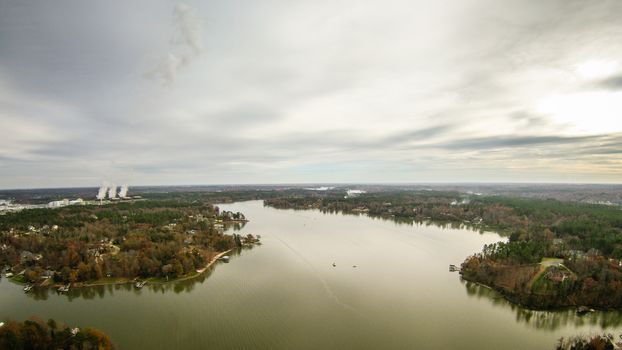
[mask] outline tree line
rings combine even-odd
[[[50,318],[47,322],[34,318],[23,322],[9,321],[0,327],[0,349],[25,350],[43,350],[47,349],[54,350],[58,349],[79,350],[109,350],[115,348],[110,339],[106,334],[96,329],[90,328],[71,328]]]

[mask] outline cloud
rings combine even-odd
[[[622,74],[618,74],[618,75],[613,76],[603,80],[597,86],[602,87],[608,89],[614,90],[618,90],[622,89]]]
[[[413,142],[419,142],[433,138],[443,135],[446,135],[456,128],[456,126],[448,125],[438,125],[416,130],[397,133],[388,137],[384,139],[384,144],[393,144]]]
[[[348,181],[434,181],[491,180],[552,181],[556,179],[591,182],[618,182],[621,160],[618,124],[610,122],[610,102],[621,87],[619,76],[588,79],[576,71],[587,62],[618,62],[622,52],[617,34],[622,30],[620,1],[549,1],[545,2],[466,0],[459,3],[400,0],[283,2],[274,0],[170,3],[149,1],[85,3],[71,0],[40,4],[28,1],[0,3],[0,128],[6,132],[0,150],[0,187],[99,185],[103,179],[125,179],[132,183],[159,184]],[[601,90],[607,98],[587,98]]]
[[[195,9],[184,3],[179,3],[175,5],[172,13],[173,23],[173,32],[168,53],[153,69],[146,73],[147,77],[161,81],[164,85],[169,86],[175,81],[179,71],[197,57],[203,52],[203,38],[201,24]]]
[[[582,137],[539,136],[509,136],[507,137],[493,137],[455,140],[449,143],[441,144],[438,146],[449,149],[462,149],[473,150],[490,149],[509,148],[528,147],[544,145],[550,145],[575,144],[589,140],[593,140],[596,138],[590,136]]]

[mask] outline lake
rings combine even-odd
[[[618,333],[622,330],[622,316],[617,312],[598,312],[580,318],[572,311],[548,312],[528,311],[510,304],[488,289],[461,281],[459,274],[447,272],[449,264],[459,265],[465,257],[480,250],[483,245],[505,239],[494,233],[426,224],[401,223],[355,215],[325,214],[318,211],[279,210],[263,206],[262,200],[220,205],[222,209],[243,212],[250,221],[238,232],[262,235],[262,245],[233,254],[229,263],[218,262],[212,270],[197,279],[160,286],[146,286],[139,290],[131,286],[110,286],[73,290],[67,295],[58,295],[53,290],[40,290],[25,295],[20,287],[3,278],[0,284],[0,318],[22,320],[34,315],[44,319],[52,318],[74,325],[91,326],[105,331],[120,349],[314,349],[318,348],[339,349],[551,349],[561,336],[603,331]]]

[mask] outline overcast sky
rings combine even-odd
[[[476,0],[435,1],[399,0],[310,0],[106,1],[58,0],[52,1],[0,0],[0,188],[97,186],[105,181],[134,185],[175,184],[366,182],[622,182],[622,1]]]

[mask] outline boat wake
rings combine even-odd
[[[366,316],[354,307],[340,300],[338,296],[332,289],[325,279],[321,276],[314,267],[305,257],[279,237],[273,236],[283,244],[287,248],[301,259],[309,268],[312,272],[315,277],[321,282],[326,293],[335,303],[344,308],[369,321],[371,321],[371,318]]]

